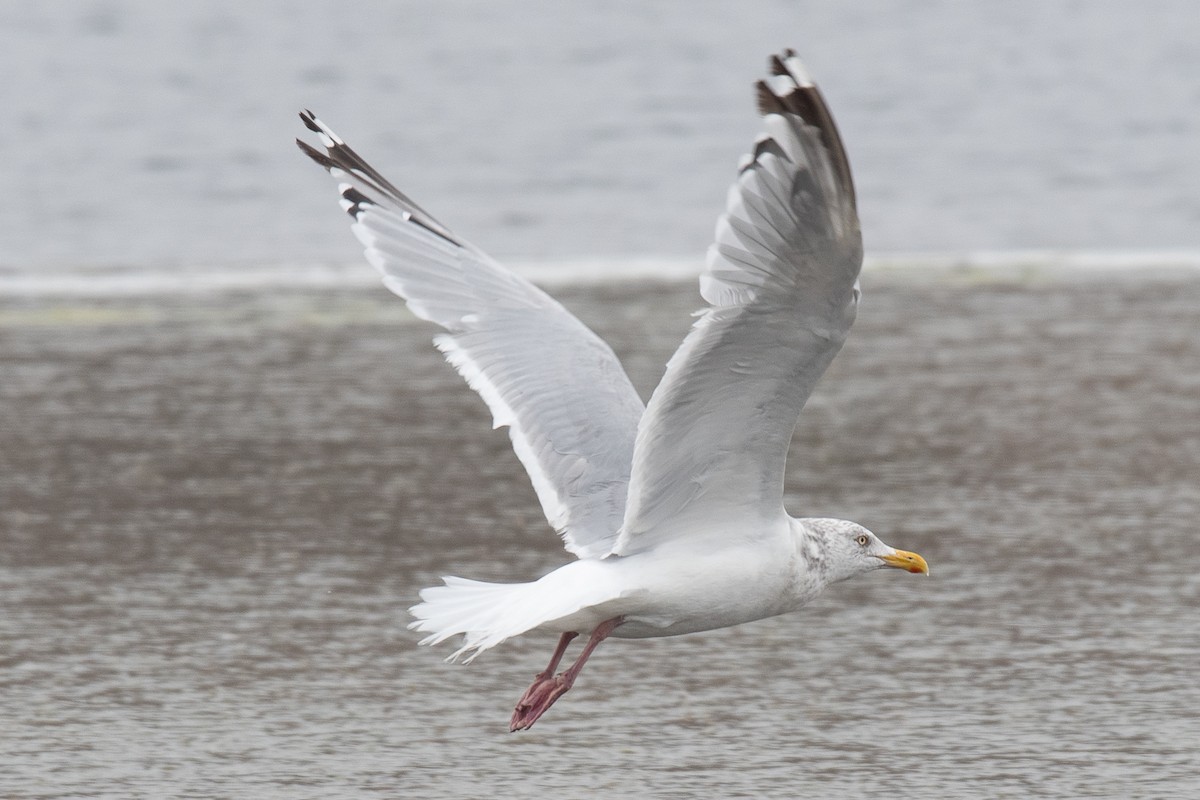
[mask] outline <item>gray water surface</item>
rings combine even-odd
[[[1197,686],[1200,475],[1200,347],[1194,334],[1200,287],[1195,277],[1000,280],[964,275],[932,279],[869,277],[859,324],[802,417],[789,466],[787,501],[792,513],[849,516],[931,562],[929,579],[888,571],[837,586],[802,613],[723,631],[664,640],[605,643],[574,688],[529,733],[507,733],[508,712],[553,645],[538,637],[507,643],[468,667],[446,665],[403,627],[416,591],[446,573],[504,580],[528,580],[566,561],[502,432],[489,432],[489,414],[429,346],[430,333],[383,290],[82,300],[63,296],[0,302],[0,666],[0,795],[7,797],[163,797],[304,798],[544,796],[567,797],[1194,797],[1200,790],[1200,690]],[[699,302],[692,282],[569,290],[558,294],[613,344],[641,391],[650,390]]]
[[[168,269],[174,265],[345,263],[354,257],[328,181],[291,143],[304,132],[295,114],[310,107],[396,184],[458,233],[498,256],[561,258],[644,254],[701,256],[739,160],[759,131],[752,90],[770,54],[788,46],[800,50],[831,104],[853,164],[868,251],[966,251],[1023,248],[1200,250],[1200,14],[1190,0],[1010,0],[1000,3],[956,3],[919,0],[673,0],[564,3],[547,0],[359,0],[346,2],[91,0],[0,4],[0,129],[8,148],[0,180],[0,269],[45,270],[86,266]]]

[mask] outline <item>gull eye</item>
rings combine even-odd
[[[855,540],[858,545],[865,548],[869,543],[869,538],[866,534],[862,534],[857,536]]]

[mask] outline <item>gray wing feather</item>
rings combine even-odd
[[[623,517],[636,429],[644,407],[610,347],[551,297],[454,234],[386,180],[308,111],[300,116],[325,147],[324,153],[298,140],[301,149],[341,181],[342,206],[353,219],[352,228],[364,246],[367,258],[380,272],[387,287],[405,300],[413,313],[446,329],[434,342],[489,407],[496,427],[508,426],[515,453],[528,472],[548,521],[563,537],[567,550],[582,558],[599,558],[611,552]]]
[[[720,530],[725,519],[730,530],[743,531],[757,519],[773,518],[781,512],[784,468],[791,435],[803,405],[843,342],[856,314],[862,247],[852,182],[843,147],[823,99],[792,51],[772,60],[772,76],[757,85],[766,131],[742,165],[719,222],[699,287],[709,306],[671,359],[639,425],[625,522],[614,552],[623,555],[646,550],[695,530]]]

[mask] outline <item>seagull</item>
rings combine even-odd
[[[645,407],[609,346],[554,299],[446,227],[370,166],[308,110],[300,115],[324,150],[296,140],[302,150],[339,180],[340,203],[370,262],[415,315],[443,329],[433,342],[489,407],[496,428],[507,426],[515,453],[529,475],[546,518],[576,559],[530,583],[492,583],[453,577],[420,592],[410,628],[428,634],[419,644],[436,644],[461,633],[462,645],[447,659],[468,661],[509,638],[536,631],[560,634],[550,661],[519,700],[510,719],[510,732],[529,728],[573,685],[593,651],[607,638],[663,637],[722,628],[796,611],[830,585],[886,566],[928,575],[928,563],[918,554],[892,548],[860,524],[840,519],[790,517],[783,505],[785,461],[800,410],[847,337],[859,304],[862,243],[853,183],[845,150],[825,100],[792,49],[769,59],[769,74],[755,85],[764,130],[740,164],[698,283],[706,306],[667,365],[664,376]],[[556,673],[571,641],[589,635],[573,665]]]

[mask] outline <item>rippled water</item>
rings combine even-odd
[[[542,638],[509,643],[469,667],[446,665],[403,627],[416,590],[447,572],[491,579],[529,579],[565,560],[502,433],[489,431],[487,411],[428,346],[429,335],[383,289],[87,300],[46,296],[0,303],[0,671],[2,797],[476,797],[500,793],[570,797],[1188,797],[1200,792],[1195,658],[1200,649],[1200,559],[1194,541],[1200,502],[1198,280],[1184,276],[998,279],[967,274],[933,279],[870,276],[859,325],[810,404],[796,436],[787,486],[792,512],[849,516],[930,559],[931,578],[879,573],[837,587],[802,613],[739,628],[667,640],[605,643],[575,688],[529,733],[507,734],[508,711],[552,645]],[[644,284],[559,292],[614,345],[642,391],[651,388],[698,302],[693,284]]]

